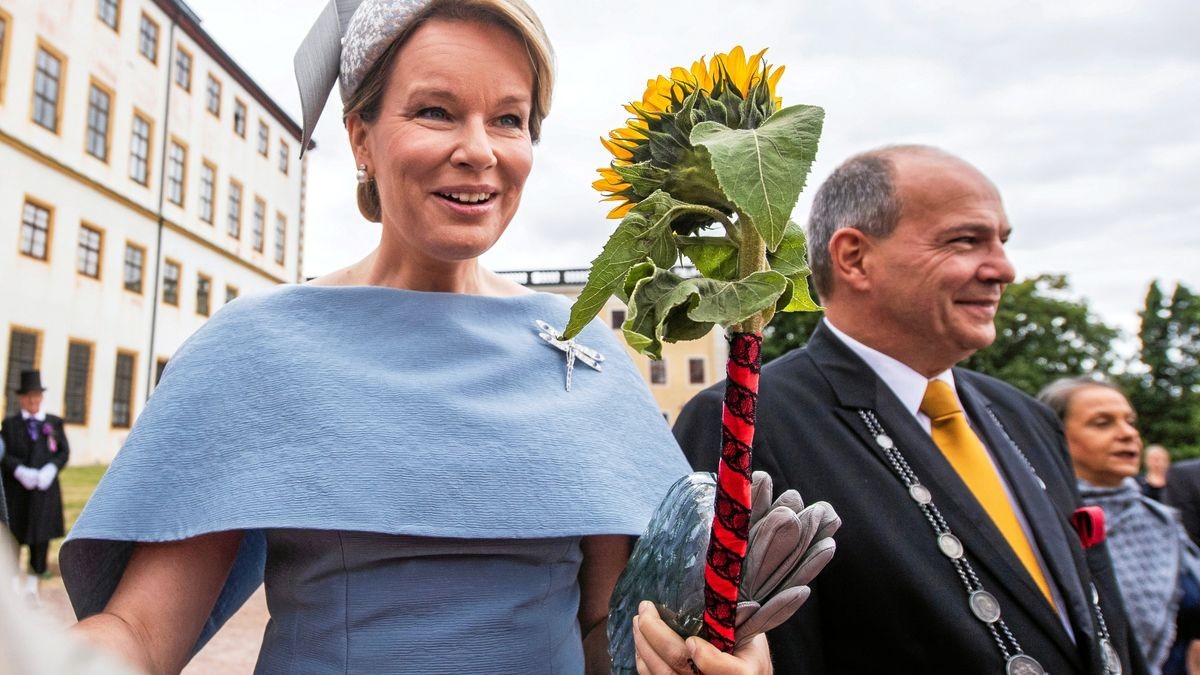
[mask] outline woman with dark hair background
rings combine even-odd
[[[1182,581],[1186,575],[1200,573],[1200,554],[1185,533],[1173,509],[1143,495],[1135,479],[1141,463],[1142,443],[1136,424],[1136,413],[1123,393],[1111,383],[1088,378],[1055,380],[1038,395],[1061,419],[1084,503],[1104,509],[1108,546],[1131,625],[1149,665],[1157,672],[1164,672],[1176,635],[1176,617],[1183,591]]]

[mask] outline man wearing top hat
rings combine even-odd
[[[42,412],[43,391],[39,370],[21,372],[19,394],[20,412],[4,419],[0,431],[5,453],[0,460],[2,481],[11,531],[18,544],[29,548],[31,573],[27,575],[24,590],[36,599],[39,575],[47,573],[47,556],[50,540],[64,536],[63,508],[58,473],[68,462],[69,449],[61,418]],[[14,585],[20,590],[19,579],[14,578]]]

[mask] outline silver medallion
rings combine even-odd
[[[1097,588],[1093,582],[1090,587],[1092,598],[1094,604],[1098,605],[1100,601],[1100,596]]]
[[[1006,666],[1006,671],[1007,675],[1045,675],[1045,671],[1035,659],[1025,654],[1017,654],[1008,659]]]
[[[909,487],[908,490],[910,497],[919,504],[925,505],[931,503],[932,499],[930,491],[918,482]]]
[[[962,558],[964,553],[964,549],[959,539],[955,535],[948,533],[938,535],[937,544],[942,553],[949,558],[954,560]]]
[[[1117,652],[1108,639],[1101,639],[1101,646],[1106,672],[1111,675],[1121,675],[1122,671],[1122,667],[1120,658]]]
[[[972,612],[979,620],[987,624],[990,624],[998,621],[1001,615],[1000,607],[996,598],[988,592],[983,590],[978,590],[971,593],[969,597],[969,605]]]
[[[883,449],[893,449],[895,446],[894,441],[887,435],[882,433],[875,436],[876,443]]]
[[[538,320],[534,322],[538,330],[538,336],[548,344],[566,353],[566,366],[565,387],[567,392],[571,391],[574,366],[576,360],[580,361],[597,371],[602,371],[602,362],[606,359],[603,355],[595,350],[580,344],[575,339],[567,340],[561,339],[561,334],[556,331],[546,322]]]

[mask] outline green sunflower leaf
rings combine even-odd
[[[736,245],[727,237],[686,236],[677,238],[677,243],[682,254],[686,256],[703,276],[712,279],[730,281],[737,277],[738,265]]]
[[[787,302],[781,307],[777,306],[777,312],[804,312],[819,311],[824,309],[814,301],[811,295],[807,281],[808,273],[806,272],[788,278],[790,292]]]
[[[648,269],[644,266],[639,266],[631,271],[626,288],[632,290],[629,294],[629,316],[623,327],[623,333],[628,344],[638,352],[655,359],[661,358],[662,342],[695,339],[708,333],[714,327],[712,323],[700,324],[687,317],[687,310],[698,301],[698,293],[693,282],[704,279],[685,279],[666,269]]]
[[[678,254],[670,226],[674,214],[672,210],[685,204],[658,190],[629,211],[619,224],[599,255],[593,261],[587,282],[572,307],[569,320],[563,336],[567,340],[578,334],[599,312],[607,301],[621,286],[631,269],[648,259],[659,267],[670,267],[675,263]]]
[[[794,222],[789,220],[785,228],[783,237],[778,247],[772,252],[768,253],[767,257],[770,268],[790,278],[799,274],[808,274],[810,270],[807,259],[806,240],[803,228]]]
[[[699,277],[685,279],[665,269],[651,269],[647,262],[631,271],[627,283],[630,313],[623,329],[627,342],[636,350],[652,358],[661,358],[662,343],[697,339],[704,336],[717,324],[732,326],[773,307],[788,290],[788,280],[777,272],[769,271],[755,273],[742,280],[731,282]]]
[[[627,274],[623,282],[623,288],[619,290],[628,305],[629,299],[634,293],[639,282],[648,278],[653,277],[658,268],[652,261],[647,260],[632,267]]]
[[[724,193],[755,226],[771,251],[775,251],[783,240],[788,220],[802,190],[816,154],[824,113],[820,107],[799,105],[785,108],[774,114],[756,129],[732,129],[716,122],[702,122],[693,128],[690,138],[692,144],[705,147],[711,155],[712,168]]]
[[[688,281],[703,282],[695,284],[700,294],[699,301],[689,313],[689,317],[695,321],[718,323],[727,327],[739,323],[756,314],[774,306],[781,295],[787,291],[788,281],[781,273],[773,271],[763,271],[751,274],[739,281],[725,282],[708,279],[693,279]]]

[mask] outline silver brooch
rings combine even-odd
[[[565,340],[546,322],[538,320],[534,322],[538,330],[538,336],[548,344],[566,353],[566,366],[565,387],[567,392],[571,391],[574,366],[576,360],[580,361],[597,371],[601,373],[602,369],[601,363],[606,359],[603,355],[595,350],[580,344],[575,339]]]

